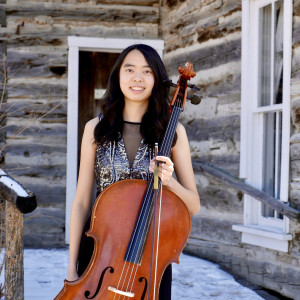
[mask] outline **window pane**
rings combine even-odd
[[[282,133],[282,112],[270,112],[264,114],[264,129],[263,127],[264,134],[263,171],[262,169],[263,178],[262,187],[263,191],[276,198],[280,198],[281,160]],[[282,219],[282,215],[277,214],[274,210],[268,207],[269,206],[262,205],[262,216],[275,218],[274,217]]]
[[[271,101],[271,50],[272,28],[272,4],[271,4],[259,9],[259,37],[258,64],[259,62],[258,71],[258,106],[265,106],[270,105]]]
[[[274,103],[277,104],[282,103],[282,87],[283,65],[283,5],[282,1],[277,1],[275,4],[275,16],[274,20],[275,22],[274,26],[275,30],[274,37],[275,38],[274,43],[274,99]]]
[[[271,112],[272,113],[264,113],[264,142],[263,165],[263,191],[273,196],[274,196],[274,184],[275,176],[274,178],[275,164],[275,134],[276,136],[275,127],[275,113]]]

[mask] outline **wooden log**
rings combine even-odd
[[[5,291],[5,300],[24,300],[24,269],[23,260],[24,256],[23,241],[23,214],[17,209],[13,203],[6,201],[5,217],[6,223],[5,230],[6,234],[5,247],[5,283],[4,287]]]
[[[200,141],[212,139],[226,141],[224,140],[229,139],[235,142],[240,140],[240,115],[230,115],[226,116],[216,117],[212,119],[196,119],[189,123],[184,125],[188,133],[189,139],[192,140]]]
[[[47,48],[43,51],[50,51],[52,52],[47,54],[41,51],[40,53],[25,52],[23,49],[19,50],[12,49],[8,49],[7,53],[7,57],[8,73],[13,74],[14,78],[23,77],[41,77],[62,76],[66,73],[67,65],[67,60],[68,60],[66,51],[53,51],[53,49],[50,50],[49,47],[44,47]]]
[[[24,247],[65,247],[65,207],[56,207],[53,205],[49,207],[45,207],[41,206],[31,215],[29,215],[24,218]]]
[[[53,99],[56,97],[67,96],[67,83],[64,82],[60,83],[53,83],[40,80],[36,79],[36,81],[40,81],[39,83],[27,82],[19,83],[15,86],[9,84],[8,89],[10,90],[9,95],[12,98],[24,98],[24,97],[32,99]]]
[[[229,35],[232,33],[235,35],[235,31],[239,35],[241,19],[240,13],[241,9],[241,5],[240,1],[210,1],[210,3],[200,3],[201,1],[190,1],[189,5],[180,5],[173,9],[172,8],[168,9],[166,3],[163,7],[163,16],[161,25],[164,38],[166,45],[165,52],[167,53],[181,48],[182,43],[185,42],[184,45],[189,44],[203,43],[205,41],[219,39],[226,36],[225,44]],[[189,30],[195,33],[187,40],[185,35]],[[189,26],[194,23],[194,29],[190,30]],[[178,3],[178,1],[171,1],[174,3]]]
[[[20,143],[12,145],[8,145],[6,148],[7,153],[11,156],[22,156],[27,158],[35,156],[58,155],[60,156],[66,153],[66,145],[52,145],[48,145],[35,143],[31,143],[26,141],[25,143],[20,142]],[[7,159],[8,159],[8,155],[7,154]],[[41,162],[42,164],[42,159]]]
[[[66,101],[59,100],[45,103],[41,101],[34,102],[30,100],[26,101],[10,101],[10,103],[3,103],[0,107],[0,114],[4,114],[10,118],[15,117],[29,118],[32,117],[32,122],[42,117],[47,117],[58,118],[58,116],[65,118],[67,113],[67,105]],[[18,124],[18,127],[22,127],[21,124]],[[17,123],[20,123],[19,118]],[[41,122],[44,120],[42,118]]]
[[[178,74],[177,70],[178,66],[184,65],[187,60],[193,62],[193,67],[196,72],[200,70],[204,70],[219,66],[226,63],[233,61],[239,61],[241,57],[241,38],[232,40],[226,41],[226,44],[223,43],[219,45],[213,45],[202,48],[197,49],[178,54],[171,55],[167,56],[164,60],[167,66],[167,70],[169,74]]]
[[[202,162],[196,161],[198,162],[193,162],[193,166],[195,170],[202,172],[207,173],[217,178],[225,184],[243,192],[249,195],[257,200],[281,213],[286,216],[296,221],[300,222],[300,210],[297,210],[289,206],[289,204],[273,197],[267,194],[262,191],[255,188],[246,183],[242,180],[225,171],[214,166],[206,162]]]
[[[5,166],[6,168],[11,170],[10,173],[13,177],[20,178],[21,176],[25,176],[33,178],[43,178],[45,182],[37,182],[37,180],[31,181],[26,181],[26,187],[36,195],[39,200],[39,204],[48,203],[59,203],[63,204],[65,201],[65,185],[60,184],[60,180],[65,179],[66,174],[66,170],[65,165],[48,165],[35,165],[33,164],[25,167],[21,166],[17,163],[6,163]],[[49,184],[49,178],[51,178],[51,184]]]
[[[17,182],[1,169],[0,170],[0,197],[1,197],[14,205],[20,212],[24,214],[32,212],[37,207],[37,203],[36,196],[30,192],[25,189],[21,184]]]
[[[99,22],[103,21],[122,22],[134,22],[157,23],[159,19],[159,11],[158,7],[148,6],[120,5],[95,5],[79,4],[75,5],[54,3],[35,3],[34,7],[31,3],[27,3],[20,2],[16,3],[9,3],[5,6],[7,18],[9,18],[11,15],[20,17],[27,17],[31,18],[43,16],[50,16],[54,19],[66,21],[67,20],[85,21],[92,20]],[[3,5],[0,5],[0,9],[2,9]]]

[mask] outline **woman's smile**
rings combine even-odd
[[[140,91],[145,89],[142,87],[136,86],[138,87],[134,86],[136,87],[132,87],[130,88],[136,91]]]
[[[129,88],[134,92],[138,92],[136,93],[141,92],[142,92],[146,89],[143,87],[138,86],[134,86]]]

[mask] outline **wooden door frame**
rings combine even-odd
[[[70,218],[72,202],[75,195],[77,184],[77,171],[78,141],[78,102],[79,80],[79,51],[110,52],[115,53],[119,53],[127,47],[133,44],[141,43],[149,45],[156,49],[162,58],[164,46],[164,40],[136,39],[102,38],[86,37],[68,36],[68,47],[69,51],[68,58],[68,96],[67,119],[67,154],[66,177],[66,204],[65,227],[65,241],[68,245],[69,241]]]

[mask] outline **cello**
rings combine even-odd
[[[180,198],[170,190],[159,185],[162,195],[158,211],[156,203],[158,196],[156,181],[156,176],[151,174],[149,182],[136,179],[129,179],[116,182],[104,190],[97,198],[93,208],[89,232],[85,233],[94,239],[94,251],[89,264],[82,276],[75,281],[64,281],[64,286],[54,300],[67,299],[137,299],[142,300],[151,299],[158,300],[160,281],[167,266],[173,262],[179,263],[179,257],[188,239],[191,228],[191,218],[186,206]],[[161,144],[160,155],[166,156],[170,155],[172,145],[179,117],[184,107],[187,95],[188,80],[196,75],[190,62],[185,67],[177,69],[180,75],[171,104],[171,117]],[[153,277],[153,259],[154,255],[156,259],[155,270]]]

